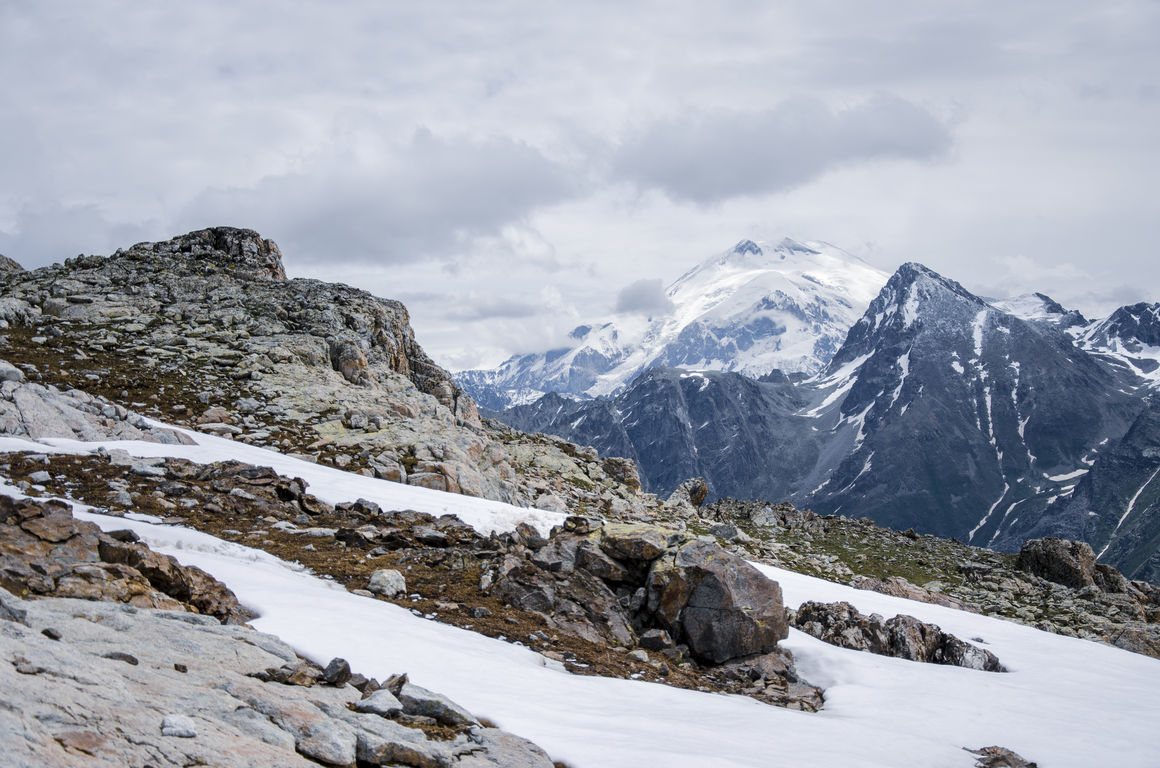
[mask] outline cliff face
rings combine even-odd
[[[405,306],[344,285],[286,277],[277,245],[250,230],[221,227],[197,231],[163,242],[138,244],[107,257],[81,256],[36,271],[0,273],[0,355],[24,369],[32,382],[68,389],[77,387],[145,414],[401,482],[525,505],[559,509],[578,504],[595,509],[641,510],[656,501],[640,494],[635,471],[621,460],[607,461],[558,439],[523,435],[482,424],[474,403],[416,343]]]

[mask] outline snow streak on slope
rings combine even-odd
[[[1108,544],[1104,546],[1097,556],[1097,559],[1105,554],[1115,537],[1120,528],[1131,514],[1140,496],[1143,492],[1156,478],[1160,473],[1160,468],[1159,466],[1138,490],[1134,494],[1127,505],[1124,513],[1119,519],[1109,538]]]
[[[466,371],[455,376],[461,385],[485,404],[498,391],[509,405],[535,391],[590,396],[615,394],[643,370],[657,365],[694,370],[727,370],[760,377],[774,369],[811,374],[817,372],[840,346],[846,333],[886,280],[886,274],[833,246],[818,242],[801,243],[787,238],[775,244],[746,241],[688,271],[669,286],[666,294],[673,307],[668,314],[649,317],[621,314],[575,328],[570,346],[541,354],[516,356],[492,371]]]

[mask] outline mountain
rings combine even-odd
[[[777,373],[756,381],[737,374],[653,369],[613,399],[580,404],[557,399],[513,409],[502,417],[524,429],[540,429],[637,460],[648,491],[667,494],[687,475],[703,475],[712,497],[784,499],[824,514],[868,517],[882,524],[1014,550],[1029,535],[1046,535],[1034,524],[1075,492],[1085,475],[1104,464],[1104,454],[1121,445],[1132,471],[1117,486],[1136,489],[1148,478],[1135,476],[1149,465],[1139,433],[1150,435],[1146,398],[1151,314],[1148,307],[1126,308],[1102,323],[1079,325],[1080,317],[1040,295],[1032,301],[988,302],[920,264],[902,265],[850,329],[843,344],[822,371],[802,382]],[[1144,535],[1147,525],[1132,535],[1138,545],[1107,548],[1107,560],[1124,568],[1160,544]],[[1049,531],[1106,548],[1108,524],[1101,539],[1069,513]]]
[[[1152,389],[1160,388],[1160,303],[1139,303],[1133,305],[1121,307],[1105,320],[1086,326],[1076,334],[1078,345],[1089,352],[1099,356],[1107,362],[1143,378]]]
[[[641,372],[654,367],[733,371],[757,377],[776,369],[810,375],[821,369],[839,347],[846,333],[888,276],[854,256],[824,242],[798,242],[787,237],[774,245],[746,240],[696,266],[668,286],[665,294],[671,306],[667,312],[646,316],[624,313],[573,329],[568,346],[546,352],[514,356],[495,369],[463,371],[454,378],[483,407],[494,410],[527,403],[550,391],[585,398],[616,394]]]

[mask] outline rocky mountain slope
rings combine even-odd
[[[880,523],[1012,550],[1026,538],[1049,534],[1088,540],[1106,560],[1138,578],[1154,579],[1160,517],[1154,508],[1155,424],[1151,417],[1153,312],[1147,305],[1121,310],[1106,322],[1088,324],[1044,297],[1007,304],[989,303],[919,264],[905,264],[890,278],[821,373],[801,383],[775,372],[759,381],[731,373],[652,369],[617,397],[583,404],[552,397],[504,412],[502,418],[524,430],[543,430],[639,461],[646,489],[667,494],[687,476],[704,476],[711,496],[785,499],[820,512],[869,517]],[[1107,488],[1097,500],[1082,482]]]
[[[575,328],[569,346],[542,353],[514,356],[495,369],[456,373],[455,380],[483,406],[494,411],[527,403],[550,391],[585,398],[618,393],[643,370],[655,367],[734,371],[757,377],[776,369],[807,374],[820,370],[839,347],[846,332],[886,279],[886,275],[844,251],[823,242],[798,242],[787,237],[776,244],[746,240],[686,272],[664,291],[669,306],[653,308],[647,316],[624,313]]]
[[[163,243],[142,243],[107,257],[83,256],[34,271],[14,270],[0,275],[0,354],[37,382],[67,390],[77,387],[143,413],[259,445],[269,445],[341,467],[410,484],[526,505],[562,509],[567,505],[644,510],[657,501],[641,494],[634,466],[618,458],[605,459],[555,438],[517,434],[499,424],[482,424],[472,400],[416,344],[404,306],[347,286],[285,277],[277,246],[249,230],[217,228],[191,233]]]

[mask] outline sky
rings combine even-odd
[[[270,2],[143,3],[113,0],[0,0],[0,252],[30,268],[215,225],[249,227],[280,244],[289,276],[341,281],[407,304],[418,339],[436,360],[452,370],[495,364],[513,353],[550,349],[582,322],[665,303],[656,288],[744,238],[823,240],[888,271],[917,260],[982,295],[999,297],[1039,291],[1097,318],[1128,302],[1160,301],[1160,218],[1154,184],[1160,173],[1160,8],[1154,0],[1026,0],[953,4],[898,0],[820,0],[689,2]]]

